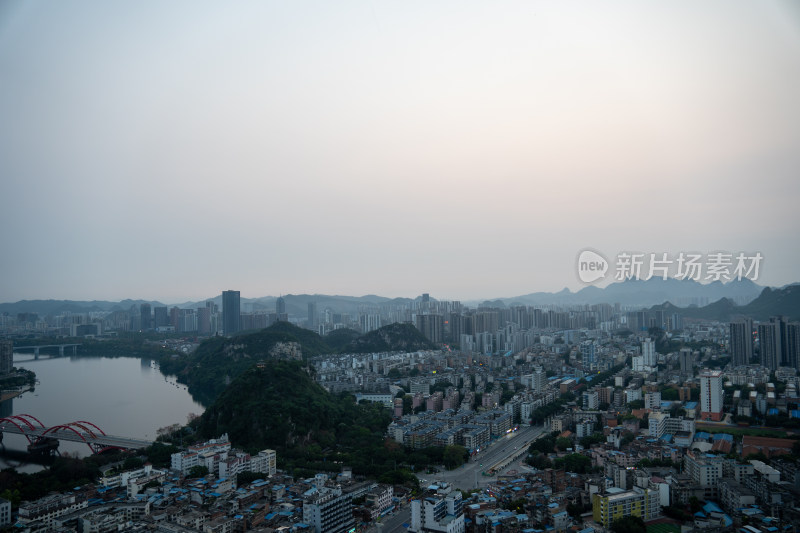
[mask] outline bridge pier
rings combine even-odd
[[[34,347],[34,351],[35,359],[39,359],[40,352],[40,348],[41,347],[38,346]]]
[[[59,442],[57,438],[44,437],[39,439],[35,442],[28,445],[28,450],[30,454],[49,455],[58,454]]]

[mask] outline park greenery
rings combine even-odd
[[[627,516],[617,519],[611,524],[610,528],[613,533],[646,533],[647,528],[642,518],[638,516]]]
[[[342,464],[350,465],[356,474],[380,478],[383,474],[405,469],[414,473],[440,464],[450,469],[459,466],[466,460],[466,450],[460,446],[434,447],[413,451],[385,437],[385,430],[391,420],[390,410],[379,404],[367,402],[356,404],[351,394],[330,394],[311,378],[309,367],[300,361],[269,361],[259,367],[253,367],[236,378],[194,424],[199,437],[210,438],[227,433],[232,442],[254,454],[265,447],[277,450],[281,467],[300,475],[309,475],[316,471],[340,472]]]

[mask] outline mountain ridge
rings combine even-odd
[[[510,297],[493,298],[482,300],[465,300],[463,304],[478,307],[488,303],[494,306],[526,305],[531,306],[564,305],[580,305],[606,303],[645,308],[671,301],[685,300],[687,304],[678,306],[685,309],[692,300],[714,302],[722,298],[728,298],[742,306],[756,299],[765,288],[747,279],[725,283],[719,282],[704,284],[691,280],[659,279],[653,278],[649,280],[630,280],[613,283],[605,287],[587,286],[574,293],[567,288],[555,292],[536,292]],[[153,307],[160,306],[187,308],[203,307],[207,301],[212,301],[221,307],[221,293],[211,298],[166,305],[156,300],[127,299],[117,302],[101,300],[84,301],[76,300],[21,300],[17,302],[0,303],[0,313],[37,313],[44,316],[67,312],[111,312],[117,310],[128,310],[133,305],[148,303]],[[288,315],[305,318],[308,312],[307,303],[314,302],[320,312],[327,308],[344,313],[357,313],[365,306],[378,306],[389,302],[404,305],[420,300],[421,296],[410,298],[390,298],[372,294],[360,296],[312,294],[283,294]],[[242,312],[266,310],[273,312],[277,296],[263,296],[252,298],[241,298]],[[775,291],[800,284],[794,283],[778,287],[769,287]]]

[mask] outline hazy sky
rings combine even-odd
[[[3,0],[0,13],[0,302],[32,298],[109,299],[142,298],[173,302],[210,297],[225,289],[239,289],[244,297],[294,293],[376,294],[464,299],[517,295],[539,290],[580,289],[574,266],[578,252],[587,246],[603,252],[758,251],[764,256],[760,284],[781,285],[800,280],[800,7],[794,2],[332,2],[107,2]]]

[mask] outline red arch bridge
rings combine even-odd
[[[111,449],[140,449],[151,445],[154,441],[109,435],[93,423],[86,421],[76,421],[49,427],[44,426],[36,417],[26,414],[20,414],[0,418],[0,442],[4,433],[23,435],[29,441],[28,450],[33,453],[51,453],[57,451],[59,441],[84,442],[93,453],[99,453]]]

